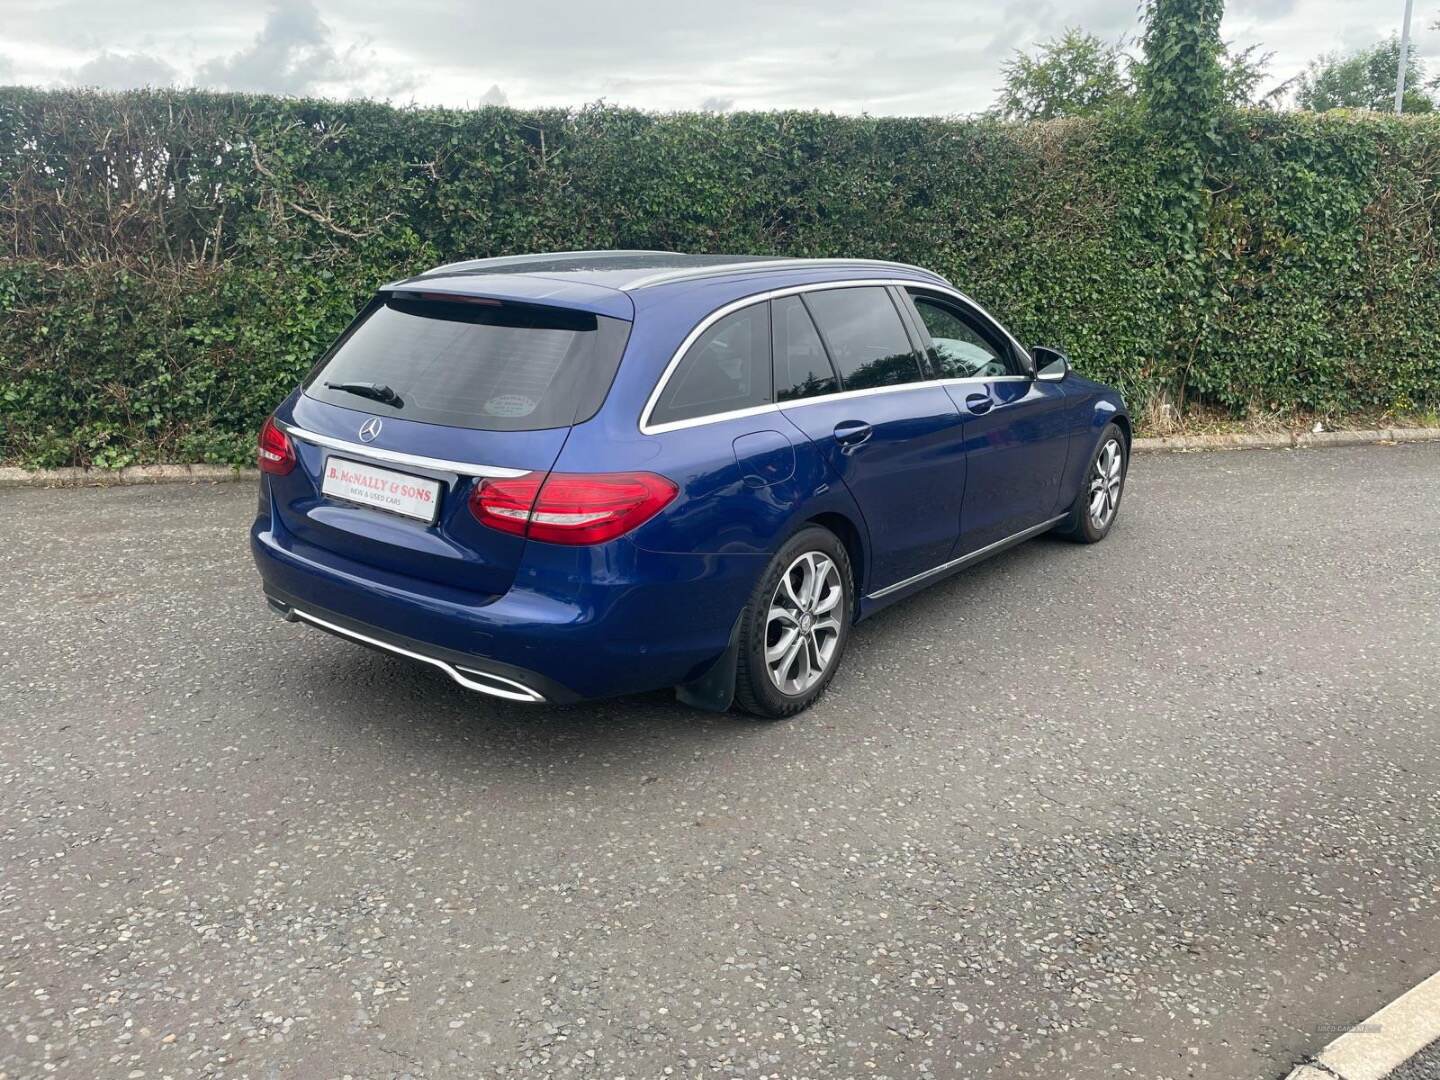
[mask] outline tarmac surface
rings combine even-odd
[[[946,582],[858,627],[838,679],[812,711],[779,725],[693,712],[664,693],[557,710],[511,706],[466,693],[435,670],[280,621],[265,609],[245,543],[255,492],[239,484],[0,491],[0,1077],[917,1077],[1276,1077],[1440,965],[1440,445],[1138,456],[1116,530],[1093,548],[1042,537]]]

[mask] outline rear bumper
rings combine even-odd
[[[271,608],[288,621],[302,622],[347,640],[434,666],[442,670],[461,686],[486,695],[522,703],[569,703],[579,699],[573,692],[541,675],[500,664],[487,658],[472,657],[398,635],[382,628],[361,623],[338,613],[306,606],[295,598],[267,588],[265,597]]]
[[[726,649],[734,623],[765,563],[765,557],[663,554],[641,550],[623,538],[598,548],[567,548],[530,543],[510,591],[495,599],[373,570],[294,539],[273,515],[262,513],[251,530],[251,547],[268,599],[281,614],[350,640],[437,666],[462,686],[508,700],[562,703],[648,691],[697,679]]]

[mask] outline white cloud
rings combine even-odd
[[[114,89],[129,89],[139,87],[157,87],[174,85],[178,79],[178,72],[172,65],[161,59],[144,53],[122,54],[105,51],[75,69],[71,77],[77,85]]]
[[[280,93],[386,97],[457,106],[504,101],[520,106],[575,105],[597,100],[658,110],[726,106],[738,109],[799,108],[883,114],[944,114],[981,111],[993,101],[1002,63],[1014,51],[1078,26],[1111,40],[1138,35],[1137,0],[1032,0],[1031,4],[984,5],[942,0],[907,0],[903,7],[858,0],[727,0],[724,7],[695,0],[530,0],[525,4],[487,0],[287,0],[267,12],[226,0],[44,0],[7,0],[5,49],[15,63],[11,77],[30,84],[72,83],[86,70],[116,86],[126,79],[152,82],[168,76],[164,67],[143,68],[145,59],[172,68],[181,83]],[[1401,5],[1361,6],[1353,0],[1230,0],[1223,35],[1240,48],[1256,43],[1275,54],[1270,72],[1277,84],[1323,52],[1367,44],[1397,29]],[[1440,13],[1440,0],[1417,0],[1414,23],[1419,55],[1434,57],[1440,30],[1428,29]]]
[[[331,30],[321,18],[313,0],[299,0],[273,9],[259,32],[248,46],[227,56],[218,57],[201,65],[196,74],[197,84],[225,89],[299,95],[313,92],[318,85],[340,80],[339,59],[331,42]]]

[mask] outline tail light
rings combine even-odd
[[[481,523],[497,530],[555,544],[586,545],[606,542],[630,531],[655,515],[675,497],[679,489],[669,479],[647,472],[529,474],[513,479],[484,479],[475,487],[468,502],[472,513]]]
[[[287,475],[294,469],[297,460],[293,443],[287,435],[277,427],[272,416],[267,418],[259,434],[257,458],[258,466],[263,472],[275,475]]]

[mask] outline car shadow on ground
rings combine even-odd
[[[876,675],[869,667],[886,664],[885,655],[914,636],[947,641],[957,657],[970,656],[985,622],[956,618],[956,612],[973,606],[1015,603],[1033,613],[1033,600],[1022,596],[1006,599],[1011,583],[1065,570],[1070,557],[1082,558],[1088,550],[1065,540],[1046,536],[1020,545],[890,607],[856,627],[837,681],[811,711],[789,720],[774,721],[751,717],[734,708],[724,714],[681,705],[670,690],[566,706],[513,704],[468,691],[428,666],[343,643],[298,626],[313,662],[306,670],[307,722],[381,743],[400,753],[490,771],[546,767],[546,782],[591,782],[597,773],[585,766],[600,763],[606,776],[663,775],[670,764],[688,771],[716,754],[727,754],[756,740],[777,745],[852,723],[857,714],[846,698],[846,683]]]
[[[423,759],[421,763],[483,767],[488,771],[547,768],[547,783],[558,780],[549,770],[600,762],[609,770],[622,761],[643,762],[643,769],[664,771],[667,758],[689,762],[712,746],[764,735],[774,724],[739,712],[713,713],[679,704],[671,690],[570,705],[527,705],[490,698],[456,685],[440,670],[331,639],[309,644],[306,652],[314,656],[306,722],[381,744],[396,752]],[[580,777],[567,771],[564,782],[579,781]]]

